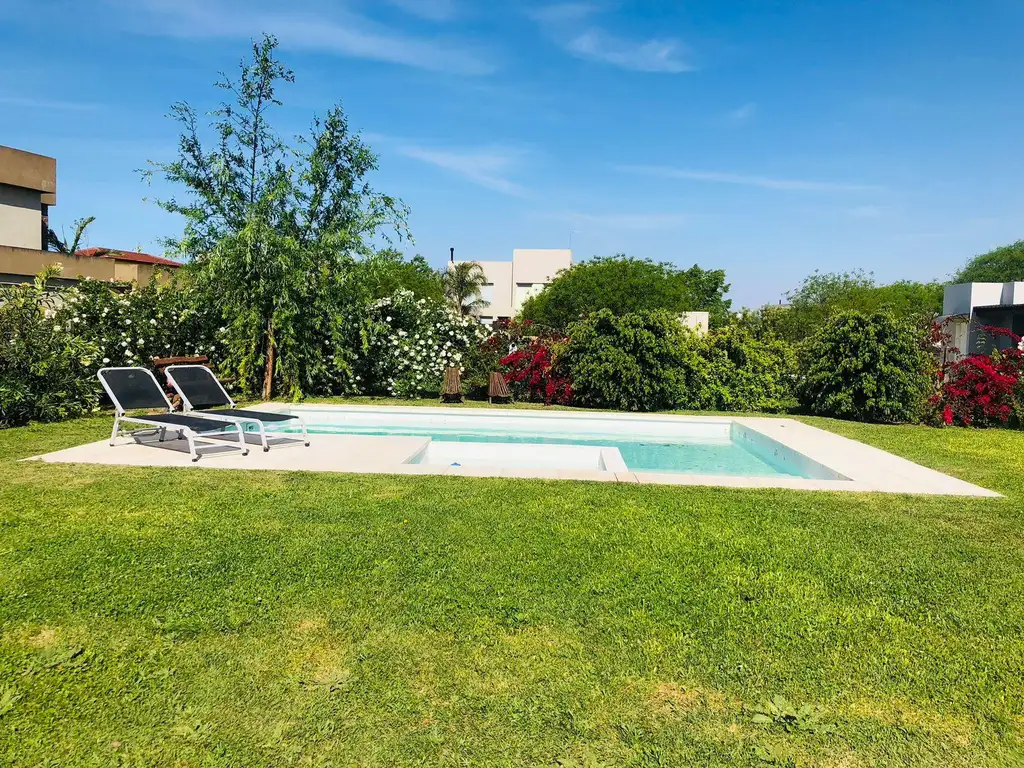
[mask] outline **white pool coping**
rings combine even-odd
[[[733,423],[775,442],[847,479],[811,479],[783,476],[756,477],[658,473],[577,469],[547,469],[531,467],[444,466],[408,463],[428,450],[431,438],[415,437],[312,434],[310,448],[289,437],[274,437],[272,450],[264,454],[257,446],[245,457],[221,439],[208,439],[196,442],[204,458],[192,464],[181,440],[158,444],[153,436],[134,441],[123,437],[114,448],[105,440],[32,458],[46,462],[138,466],[261,470],[575,480],[684,486],[704,486],[988,497],[1001,495],[867,445],[788,418],[601,413],[499,409],[462,409],[397,406],[338,406],[273,403],[260,406],[264,410],[356,412],[362,416],[375,410],[392,414],[404,411],[420,415],[541,417],[546,420],[599,419],[623,428],[632,423],[649,428],[656,422]]]

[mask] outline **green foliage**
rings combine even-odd
[[[1020,240],[1012,244],[998,248],[988,253],[976,256],[967,263],[954,277],[954,283],[981,282],[999,282],[1024,281],[1024,240]]]
[[[834,724],[823,721],[823,712],[821,708],[811,704],[795,705],[788,699],[780,695],[776,695],[770,700],[755,708],[750,722],[757,724],[777,726],[787,733],[799,731],[815,734],[828,734],[834,730]]]
[[[96,406],[100,386],[92,374],[99,351],[97,346],[67,331],[54,317],[58,304],[57,297],[46,291],[46,281],[60,273],[52,267],[40,274],[32,284],[0,287],[0,427],[24,424],[31,420],[56,421],[81,415]]]
[[[478,313],[489,304],[482,297],[482,289],[486,282],[486,276],[481,266],[476,262],[456,262],[448,265],[442,277],[444,292],[446,297],[458,313],[464,316]]]
[[[709,363],[706,379],[702,383],[703,392],[691,408],[707,402],[713,410],[778,412],[788,410],[796,403],[793,391],[796,370],[794,349],[790,344],[771,336],[759,338],[742,327],[733,325],[710,332],[700,343],[700,353]]]
[[[547,287],[524,303],[521,313],[522,318],[562,332],[573,322],[605,308],[616,315],[642,311],[664,310],[674,313],[693,311],[708,311],[713,328],[725,324],[728,318],[730,302],[723,298],[729,287],[725,282],[725,272],[720,270],[704,270],[697,266],[684,270],[667,263],[656,263],[650,260],[627,257],[622,254],[613,257],[600,257],[576,264],[560,273]]]
[[[68,334],[94,345],[98,351],[93,363],[93,372],[104,366],[150,366],[152,357],[207,355],[214,367],[221,367],[227,353],[223,340],[225,329],[218,327],[219,312],[208,304],[185,275],[176,275],[172,281],[159,283],[155,280],[145,286],[118,284],[86,279],[61,292],[55,320]]]
[[[385,248],[357,261],[352,265],[350,281],[358,292],[368,300],[375,300],[389,296],[401,290],[411,291],[417,298],[423,298],[432,302],[441,302],[444,298],[444,290],[441,273],[431,267],[420,254],[407,261],[397,249]]]
[[[617,316],[604,308],[569,326],[569,341],[558,361],[571,379],[577,403],[585,406],[633,411],[668,410],[700,390],[700,380],[707,375],[708,365],[699,354],[693,333],[681,325],[676,317],[665,311],[646,311]]]
[[[916,326],[887,312],[878,312],[868,315],[853,311],[832,317],[800,350],[800,376],[797,393],[800,404],[812,414],[864,421],[887,423],[912,422],[920,418],[930,383],[927,372],[929,363]]]
[[[941,311],[944,287],[938,282],[923,283],[912,281],[900,281],[883,285],[878,284],[872,275],[861,271],[845,273],[815,273],[806,278],[798,288],[787,295],[789,307],[768,306],[758,311],[746,311],[740,315],[738,322],[758,334],[768,332],[790,341],[800,341],[812,335],[833,316],[848,311],[868,313],[887,311],[897,317],[915,321],[929,321]]]
[[[295,80],[293,74],[276,59],[277,39],[267,36],[253,44],[251,60],[241,62],[238,80],[221,79],[216,85],[231,97],[212,113],[211,142],[202,137],[197,111],[187,103],[174,104],[171,115],[182,127],[177,161],[151,164],[149,175],[158,174],[186,191],[186,198],[159,201],[164,208],[185,218],[185,234],[167,243],[177,252],[190,257],[199,287],[220,310],[229,329],[231,371],[245,390],[270,397],[275,387],[283,387],[293,397],[326,388],[348,369],[345,353],[324,354],[324,349],[344,336],[344,307],[352,302],[348,277],[355,259],[372,255],[372,241],[393,229],[401,238],[405,233],[406,208],[396,199],[374,192],[364,178],[376,168],[376,157],[350,129],[340,105],[313,120],[311,130],[290,148],[271,125],[272,110],[282,106],[278,88]]]
[[[404,397],[419,397],[438,392],[447,367],[464,368],[466,359],[485,337],[485,331],[476,320],[458,315],[445,303],[417,299],[411,291],[400,291],[391,296],[380,299],[367,306],[359,325],[360,351],[355,366],[354,386],[361,392]]]

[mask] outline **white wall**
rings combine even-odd
[[[514,317],[518,313],[526,299],[542,290],[552,280],[559,270],[569,268],[572,263],[572,251],[567,249],[515,249],[512,261],[477,261],[484,271],[489,285],[483,290],[484,298],[491,303],[479,313],[482,318]]]
[[[41,201],[40,192],[0,183],[0,245],[39,250],[43,248],[41,228],[42,224]]]

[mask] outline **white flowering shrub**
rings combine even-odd
[[[153,357],[189,356],[206,355],[215,367],[223,357],[222,340],[225,330],[220,325],[217,310],[201,303],[188,287],[175,283],[122,289],[109,283],[93,280],[83,280],[62,293],[55,319],[67,334],[89,341],[100,350],[94,368],[110,366],[136,366],[151,367]]]
[[[357,362],[357,384],[361,392],[415,398],[438,393],[446,368],[455,367],[465,370],[464,365],[469,353],[477,347],[486,336],[485,330],[474,318],[460,316],[445,304],[416,298],[412,292],[403,290],[369,304],[361,330],[361,356]]]
[[[0,427],[20,425],[32,420],[53,421],[82,415],[96,408],[100,386],[92,372],[99,352],[95,345],[67,333],[55,320],[55,308],[59,298],[46,291],[46,280],[59,274],[53,269],[44,271],[32,284],[0,287]]]

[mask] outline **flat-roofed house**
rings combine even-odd
[[[480,311],[479,320],[488,325],[499,319],[509,319],[515,317],[526,300],[540,291],[551,282],[559,271],[572,266],[572,251],[568,249],[514,249],[512,261],[476,261],[483,269],[487,279],[482,291],[482,297],[489,305]]]
[[[48,250],[49,209],[57,203],[57,164],[54,158],[0,145],[0,284],[16,284],[30,281],[46,267],[56,264],[62,266],[62,275],[51,282],[55,287],[76,282],[79,277],[86,277],[108,281],[148,283],[157,273],[166,273],[181,266],[179,262],[147,254],[101,248],[87,248],[70,255]]]

